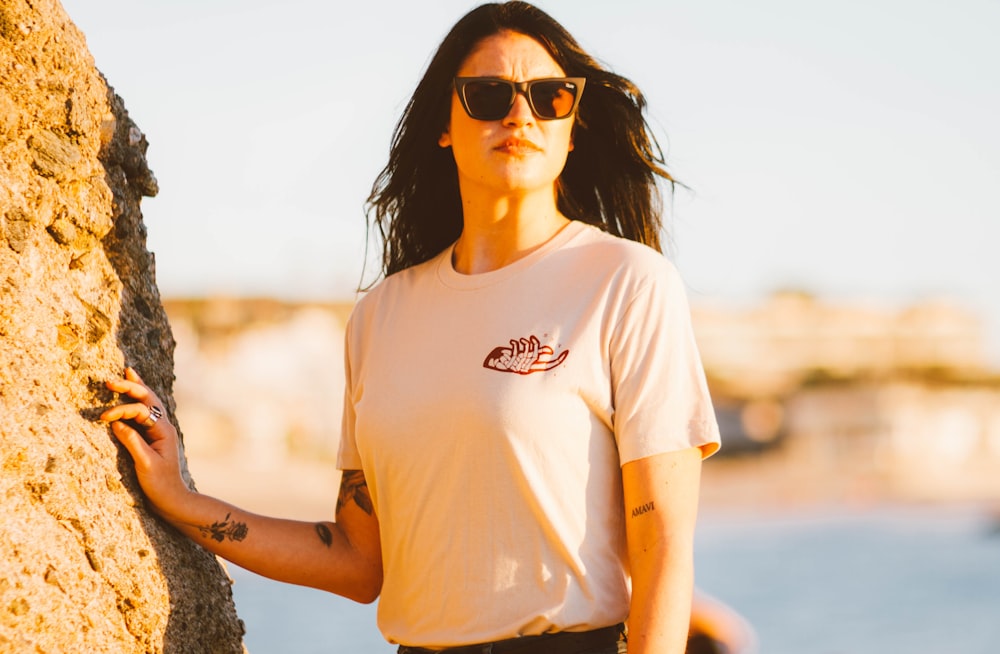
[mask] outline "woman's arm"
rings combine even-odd
[[[690,448],[631,461],[622,467],[627,542],[632,584],[632,598],[628,624],[629,654],[681,654],[685,651],[690,621],[694,574],[693,542],[697,511],[702,454],[700,448]]]
[[[154,510],[180,531],[210,551],[244,568],[277,580],[319,588],[362,602],[371,602],[379,595],[382,581],[382,568],[378,525],[363,473],[357,470],[344,472],[334,522],[313,523],[266,517],[244,511],[221,500],[191,491],[181,479],[177,431],[165,417],[138,432],[132,425],[148,422],[150,407],[163,405],[132,369],[127,369],[125,379],[108,382],[108,388],[138,401],[109,409],[102,416],[132,456],[139,481]]]

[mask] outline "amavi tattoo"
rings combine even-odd
[[[363,471],[359,470],[345,470],[342,476],[342,480],[336,507],[336,511],[338,515],[341,509],[350,499],[368,515],[373,515],[373,506]]]
[[[206,526],[196,526],[203,537],[210,538],[219,542],[222,542],[227,539],[234,541],[241,541],[245,539],[248,533],[249,529],[245,523],[241,522],[230,521],[231,514],[229,512],[222,521],[218,521]]]
[[[631,513],[631,517],[635,518],[641,515],[654,510],[655,508],[653,502],[650,502],[634,508]]]

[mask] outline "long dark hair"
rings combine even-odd
[[[574,147],[557,183],[557,206],[566,217],[599,226],[606,231],[660,249],[662,201],[656,178],[675,183],[665,168],[662,153],[644,117],[645,100],[634,83],[601,67],[558,22],[530,3],[515,1],[481,5],[460,19],[443,40],[408,103],[394,131],[388,163],[376,179],[366,204],[369,226],[376,226],[384,246],[382,272],[386,276],[433,258],[459,237],[463,224],[457,170],[451,150],[440,147],[437,141],[449,122],[453,79],[462,63],[480,41],[507,29],[532,37],[544,47],[568,76],[588,78],[584,95],[579,107],[574,135]]]

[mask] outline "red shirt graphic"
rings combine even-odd
[[[510,347],[495,347],[485,359],[483,364],[485,368],[503,372],[510,372],[525,375],[535,372],[541,372],[553,369],[561,364],[568,357],[569,350],[562,351],[558,356],[554,356],[554,349],[549,345],[542,346],[539,339],[532,335],[527,338],[513,339],[509,341]]]

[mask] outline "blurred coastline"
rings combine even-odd
[[[956,503],[1000,506],[1000,375],[988,362],[982,322],[973,313],[946,302],[928,302],[898,309],[828,302],[800,292],[783,292],[753,306],[736,308],[708,303],[692,306],[694,325],[722,430],[724,449],[705,464],[702,501],[705,510],[750,509],[765,511],[830,506],[862,508],[893,503]],[[351,303],[288,302],[268,299],[202,298],[165,300],[176,342],[174,395],[191,471],[199,489],[260,512],[307,519],[330,518],[339,482],[335,459],[339,438],[343,388],[343,333]]]

